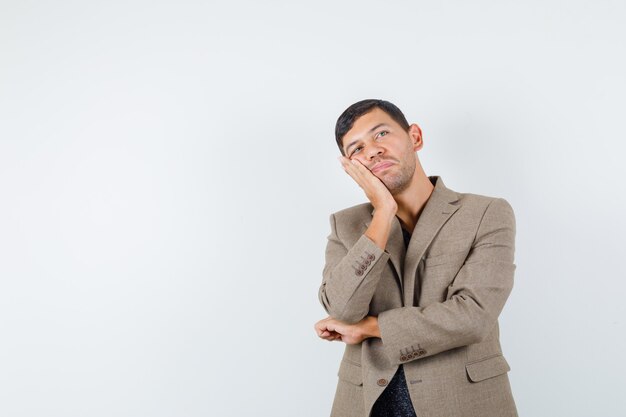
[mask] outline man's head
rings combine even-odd
[[[335,131],[337,144],[342,154],[349,159],[357,159],[385,184],[392,194],[399,193],[408,187],[414,176],[418,162],[416,152],[423,146],[421,130],[417,124],[409,125],[403,113],[393,104],[387,101],[375,99],[370,99],[357,102],[344,111],[337,121]],[[387,168],[378,166],[382,164],[390,164]]]
[[[344,111],[337,120],[335,130],[336,141],[342,155],[347,156],[343,146],[343,138],[352,128],[357,119],[376,108],[380,109],[386,113],[392,119],[405,131],[409,130],[409,125],[404,115],[400,109],[392,103],[381,99],[366,99],[353,104]]]

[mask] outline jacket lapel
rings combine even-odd
[[[403,296],[404,306],[414,306],[414,293],[419,293],[419,284],[417,274],[417,267],[426,250],[438,232],[445,223],[460,206],[451,203],[458,200],[458,194],[447,188],[440,176],[429,176],[435,186],[420,215],[414,229],[407,249],[405,249],[401,226],[398,218],[395,215],[386,248],[390,255],[390,259],[400,279],[399,283]],[[364,224],[368,227],[372,219],[368,218]],[[372,216],[375,210],[371,212]]]

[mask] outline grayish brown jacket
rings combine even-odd
[[[338,383],[330,417],[368,417],[375,402],[395,373],[399,365],[403,365],[412,402],[418,417],[515,417],[517,413],[507,373],[510,369],[500,346],[498,318],[513,287],[515,238],[515,215],[506,199],[467,193],[459,193],[447,188],[439,176],[429,176],[435,187],[420,215],[406,251],[399,219],[395,217],[386,249],[382,250],[364,234],[375,211],[370,203],[364,203],[331,214],[322,283],[319,290],[319,300],[329,316],[354,324],[368,315],[378,316],[381,338],[369,338],[356,345],[347,345],[338,372]]]

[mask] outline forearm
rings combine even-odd
[[[324,308],[329,315],[339,320],[349,323],[355,323],[364,318],[368,313],[370,304],[384,268],[389,258],[389,254],[384,248],[388,239],[391,222],[385,212],[377,210],[368,229],[353,245],[349,250],[345,248],[337,233],[334,217],[331,216],[331,231],[326,252],[326,262],[323,272],[323,280],[319,290],[319,299]]]
[[[431,304],[425,307],[402,307],[385,311],[378,315],[378,324],[385,351],[390,361],[397,364],[420,358],[434,355],[443,351],[480,342],[493,328],[513,285],[514,264],[494,262],[488,266],[474,267],[470,266],[461,272],[460,280],[475,281],[480,279],[479,275],[491,275],[501,278],[488,287],[467,286],[461,289],[444,302]],[[416,352],[420,354],[407,355]]]
[[[395,215],[395,211],[391,210],[377,209],[374,213],[372,221],[364,234],[374,242],[379,247],[383,250],[385,249],[388,241],[392,225]]]
[[[382,271],[389,258],[389,254],[381,249],[364,234],[348,252],[344,258],[335,265],[325,267],[323,273],[323,281],[319,291],[319,299],[327,313],[331,316],[347,323],[356,323],[367,315],[373,295],[380,280]]]

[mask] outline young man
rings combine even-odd
[[[440,176],[426,176],[416,153],[423,147],[422,131],[417,124],[409,125],[401,111],[393,104],[383,100],[364,100],[351,105],[338,119],[335,131],[342,167],[364,191],[369,201],[331,214],[322,283],[319,290],[319,300],[329,316],[314,325],[320,339],[345,342],[345,351],[338,372],[338,383],[330,417],[416,416],[423,417],[511,417],[518,416],[507,373],[510,369],[500,347],[498,317],[513,287],[515,235],[515,219],[513,210],[506,199],[453,191],[445,186]]]

